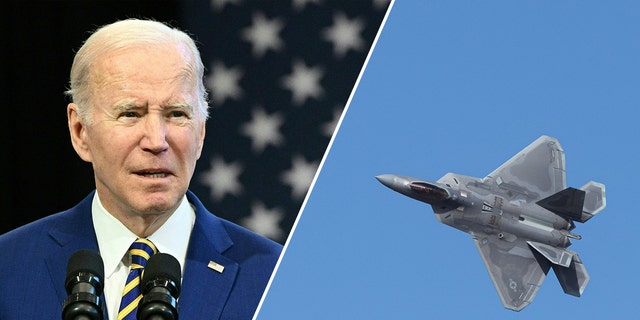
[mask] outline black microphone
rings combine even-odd
[[[150,257],[144,269],[141,283],[143,297],[138,306],[137,320],[178,320],[177,299],[180,293],[181,269],[180,265],[176,258],[166,253],[159,253]]]
[[[85,249],[76,252],[69,258],[67,268],[67,273],[65,281],[65,288],[68,295],[63,304],[62,315],[62,320],[103,320],[103,312],[101,306],[100,296],[103,290],[104,268],[103,260],[97,252]]]

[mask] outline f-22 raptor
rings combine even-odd
[[[589,275],[577,253],[568,249],[572,239],[581,239],[580,235],[573,233],[576,221],[584,223],[606,207],[605,185],[591,181],[578,189],[566,187],[565,162],[564,152],[557,139],[547,136],[542,136],[485,177],[477,178],[451,173],[447,173],[435,183],[412,177],[384,174],[375,177],[384,185],[404,195],[431,205],[436,217],[440,222],[470,234],[481,256],[504,307],[518,312],[531,303],[551,267],[565,293],[580,297],[589,280]]]

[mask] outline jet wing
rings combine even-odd
[[[497,235],[490,235],[473,232],[471,234],[489,274],[505,308],[519,311],[531,303],[543,282],[551,265],[544,258],[538,259],[525,241],[518,239],[504,240],[507,238],[499,239]]]
[[[541,136],[498,168],[483,179],[483,183],[495,183],[498,187],[507,191],[514,197],[521,195],[525,196],[527,202],[547,197],[566,188],[566,173],[564,152],[557,139],[547,136]]]

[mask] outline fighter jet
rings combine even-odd
[[[548,136],[542,136],[536,140],[486,177],[480,178],[448,173],[435,183],[412,177],[387,174],[375,176],[382,184],[404,195],[431,205],[436,217],[440,222],[470,234],[481,256],[504,307],[511,310],[520,311],[532,302],[548,272],[552,267],[565,293],[580,297],[589,281],[589,275],[577,253],[568,249],[572,239],[581,239],[580,235],[573,233],[575,221],[584,223],[604,209],[606,205],[605,185],[590,181],[578,189],[566,187],[565,164],[564,152],[558,140]]]

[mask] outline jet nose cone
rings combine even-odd
[[[384,185],[388,187],[393,189],[395,186],[395,175],[391,174],[383,174],[375,177],[376,179]]]

